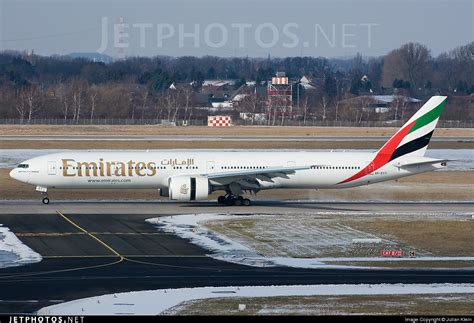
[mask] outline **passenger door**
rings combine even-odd
[[[54,161],[48,161],[47,165],[47,169],[48,175],[56,175],[57,168],[56,166],[56,162]]]

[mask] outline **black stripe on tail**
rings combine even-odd
[[[390,161],[391,161],[402,156],[418,150],[428,145],[434,131],[434,130],[429,133],[411,141],[397,148],[392,155],[390,159]]]

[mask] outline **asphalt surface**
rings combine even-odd
[[[153,226],[147,224],[144,220],[151,217],[188,213],[217,212],[231,212],[242,214],[288,212],[308,212],[316,210],[355,212],[380,210],[398,212],[468,212],[473,210],[474,203],[342,203],[257,201],[253,207],[224,208],[213,203],[194,203],[190,204],[138,202],[61,202],[43,206],[37,201],[0,201],[0,223],[9,228],[26,244],[45,258],[40,263],[0,270],[0,313],[29,313],[49,305],[80,298],[125,291],[170,288],[206,286],[298,284],[386,283],[474,283],[474,270],[357,270],[351,269],[343,270],[325,269],[311,270],[284,268],[261,268],[242,266],[218,261],[206,256],[206,251],[170,234],[157,231]]]
[[[102,135],[95,135],[91,136],[83,135],[2,135],[0,138],[1,141],[16,141],[20,140],[27,141],[113,141],[184,141],[188,142],[199,141],[256,141],[261,142],[263,138],[266,141],[275,141],[279,142],[286,141],[290,142],[295,141],[316,142],[321,141],[339,142],[356,141],[365,142],[370,141],[381,142],[385,142],[390,138],[383,136],[293,136],[213,136],[185,135],[181,136],[177,135],[149,135],[145,136],[135,135],[118,136]],[[439,137],[435,136],[430,141],[449,142],[474,142],[474,137]]]

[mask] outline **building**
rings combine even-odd
[[[223,80],[219,80],[207,79],[209,80],[204,80],[202,86],[204,88],[211,88],[216,89],[225,90],[229,89],[233,87],[237,84],[238,80],[232,79]]]
[[[415,98],[397,95],[371,95],[370,97],[374,102],[369,105],[368,109],[374,109],[376,113],[384,113],[390,111],[390,109],[394,107],[398,104],[399,106],[403,105],[408,106],[417,104],[421,102],[421,100]]]
[[[414,107],[418,105],[422,101],[415,98],[399,95],[365,95],[348,99],[343,101],[344,104],[363,106],[363,110],[368,112],[372,111],[376,113],[384,113],[388,112],[392,109],[395,109],[405,107]]]
[[[286,76],[285,72],[277,72],[270,82],[268,82],[267,87],[267,91],[268,113],[269,117],[279,116],[283,116],[292,117],[293,112],[292,109],[292,102],[293,90],[292,85],[289,81],[287,76]]]
[[[299,81],[299,85],[305,90],[310,90],[308,91],[315,90],[316,90],[317,86],[315,81],[312,77],[308,76],[303,76]]]

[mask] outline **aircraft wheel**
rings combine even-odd
[[[238,198],[236,200],[235,198],[233,205],[236,206],[241,206],[243,203],[242,199]]]
[[[221,204],[226,204],[226,200],[225,196],[219,196],[217,200],[218,203]]]
[[[242,202],[243,205],[246,206],[250,206],[251,205],[251,201],[248,199],[243,199]]]
[[[46,205],[47,203],[48,205],[50,201],[48,197],[44,197],[42,200],[42,203]]]

